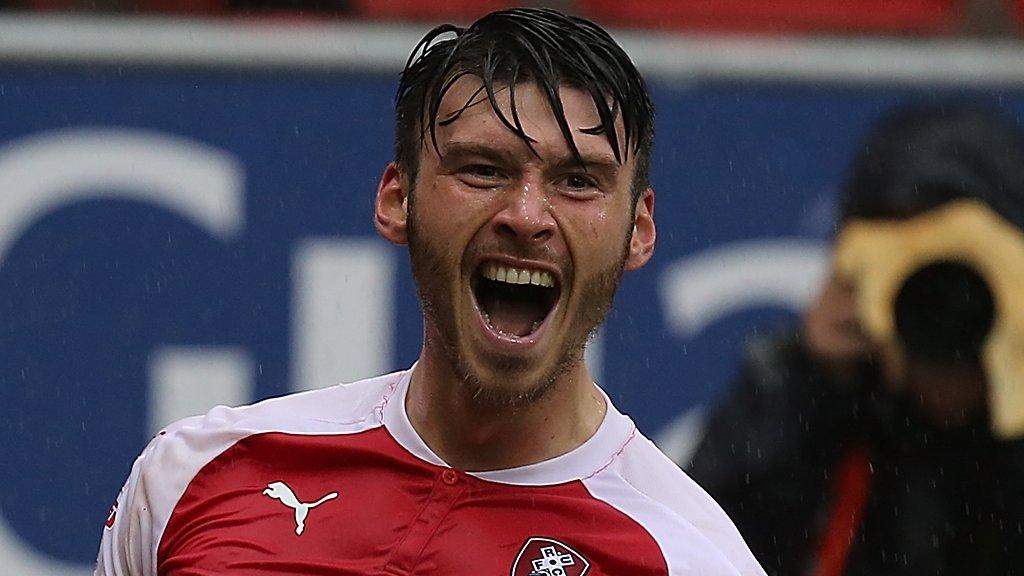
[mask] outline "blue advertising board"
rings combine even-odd
[[[416,358],[421,341],[420,317],[405,252],[376,238],[371,219],[373,193],[382,169],[391,157],[394,72],[371,74],[7,65],[0,68],[0,412],[4,454],[0,475],[0,574],[89,573],[106,513],[134,459],[153,433],[169,421],[222,403],[235,404],[405,368]],[[825,270],[837,188],[860,137],[875,118],[897,105],[954,98],[988,101],[1018,115],[1024,112],[1024,94],[837,86],[713,83],[682,86],[656,81],[651,84],[659,114],[652,176],[657,195],[658,247],[650,266],[625,276],[615,307],[588,357],[599,382],[650,437],[662,435],[688,410],[713,403],[734,376],[744,340],[755,330],[790,321]]]

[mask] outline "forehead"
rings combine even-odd
[[[522,130],[538,154],[569,154],[570,148],[558,122],[546,91],[533,81],[527,81],[511,86],[506,83],[495,83],[493,87],[497,112],[488,99],[483,80],[470,74],[457,80],[444,95],[440,105],[436,122],[438,144],[451,139],[482,139],[495,144],[518,145],[528,149],[526,142],[501,120],[499,113],[514,126],[518,120]],[[564,84],[558,89],[562,112],[572,138],[581,154],[615,155],[607,136],[599,130],[602,123],[596,106],[589,92]],[[614,123],[620,145],[624,142],[624,131],[621,116],[617,116]]]

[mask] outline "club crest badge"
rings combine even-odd
[[[554,539],[539,537],[531,537],[524,543],[517,556],[511,570],[511,576],[584,576],[589,572],[590,564],[583,556],[567,545]]]

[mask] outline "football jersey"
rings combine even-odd
[[[285,396],[238,408],[217,407],[205,415],[181,420],[158,433],[136,461],[104,528],[96,573],[101,576],[326,575],[549,576],[764,575],[737,531],[717,504],[649,441],[607,400],[608,412],[596,433],[580,447],[553,459],[512,469],[471,473],[452,468],[430,450],[411,425],[404,407],[411,370],[345,385]]]

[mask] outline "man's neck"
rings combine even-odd
[[[561,376],[541,398],[527,404],[514,407],[491,404],[483,401],[459,377],[447,362],[436,362],[424,353],[414,369],[404,407],[413,427],[431,450],[451,466],[465,471],[485,471],[512,468],[540,462],[566,453],[580,446],[596,432],[604,418],[607,408],[605,398],[592,381],[583,362]]]

